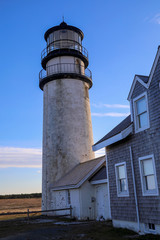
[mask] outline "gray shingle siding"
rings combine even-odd
[[[138,96],[144,92],[147,92],[148,101],[149,115],[150,128],[140,132],[133,134],[124,140],[116,143],[107,147],[107,157],[108,161],[109,181],[110,190],[111,206],[111,214],[113,219],[121,220],[136,221],[136,212],[134,196],[133,187],[132,173],[131,168],[131,163],[129,151],[129,146],[132,147],[136,186],[137,190],[139,211],[140,217],[140,222],[147,223],[151,223],[160,224],[160,196],[142,196],[142,189],[140,176],[139,161],[139,157],[148,156],[146,155],[154,154],[157,177],[158,188],[160,194],[160,127],[160,91],[159,87],[160,77],[160,58],[159,60],[150,85],[148,89],[147,89],[138,82],[136,84],[134,90],[132,94],[132,99]],[[127,175],[128,179],[129,197],[117,197],[117,192],[115,170],[115,164],[118,163],[126,161]]]
[[[131,170],[131,166],[129,161],[129,148],[128,141],[122,141],[118,144],[115,144],[109,147],[107,147],[107,156],[108,162],[109,180],[110,192],[111,206],[111,210],[112,218],[115,219],[123,220],[136,221],[136,214],[135,204],[133,200],[132,199],[134,198],[133,191],[133,184],[130,177],[128,177],[132,175]],[[118,163],[124,162],[125,160],[126,164],[128,180],[129,192],[129,197],[118,197],[117,194],[116,178],[115,171],[115,164]]]
[[[135,88],[134,89],[131,97],[132,99],[138,96],[142,93],[146,91],[147,89],[137,81],[135,85]]]

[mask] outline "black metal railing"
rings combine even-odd
[[[77,42],[70,40],[57,40],[59,41],[55,41],[48,46],[44,49],[43,50],[41,54],[41,60],[45,57],[51,52],[56,51],[54,50],[65,49],[70,49],[78,51],[83,54],[87,59],[88,57],[88,52],[82,45]]]
[[[88,78],[92,79],[92,73],[87,67],[86,70],[84,66],[79,64],[65,63],[58,63],[60,64],[56,64],[46,67],[46,72],[43,68],[40,72],[39,75],[39,80],[40,80],[47,77],[57,74],[63,74],[72,73],[77,74],[88,77]]]

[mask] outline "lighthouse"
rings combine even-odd
[[[93,140],[90,106],[89,95],[89,90],[92,86],[92,74],[88,67],[89,62],[87,50],[82,46],[82,42],[84,35],[82,31],[76,27],[67,24],[63,21],[60,25],[51,28],[47,30],[44,36],[47,45],[41,54],[41,64],[43,68],[39,74],[39,86],[43,93],[43,144],[42,167],[42,210],[46,210],[51,208],[51,193],[50,191],[53,184],[78,164],[89,160],[95,157],[92,150]]]

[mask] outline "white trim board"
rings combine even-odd
[[[94,185],[99,184],[109,183],[108,182],[108,180],[106,179],[100,179],[102,180],[98,180],[90,181],[90,183]]]
[[[108,183],[107,184],[108,199],[109,200],[108,205],[109,203],[109,219],[112,219],[111,212],[110,196],[110,192],[109,179],[110,175],[109,177],[108,165],[107,152],[106,148],[105,147],[105,152],[106,156],[105,154],[106,162],[106,171]]]
[[[100,149],[108,146],[121,140],[125,138],[132,133],[133,133],[133,126],[131,123],[131,125],[122,131],[118,134],[108,139],[103,141],[104,142],[101,142],[98,144],[92,146],[93,151],[96,151]]]

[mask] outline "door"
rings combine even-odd
[[[109,205],[108,192],[108,188],[107,190],[108,185],[106,184],[98,184],[100,185],[96,185],[96,218],[97,220],[104,219],[108,219],[109,217]]]

